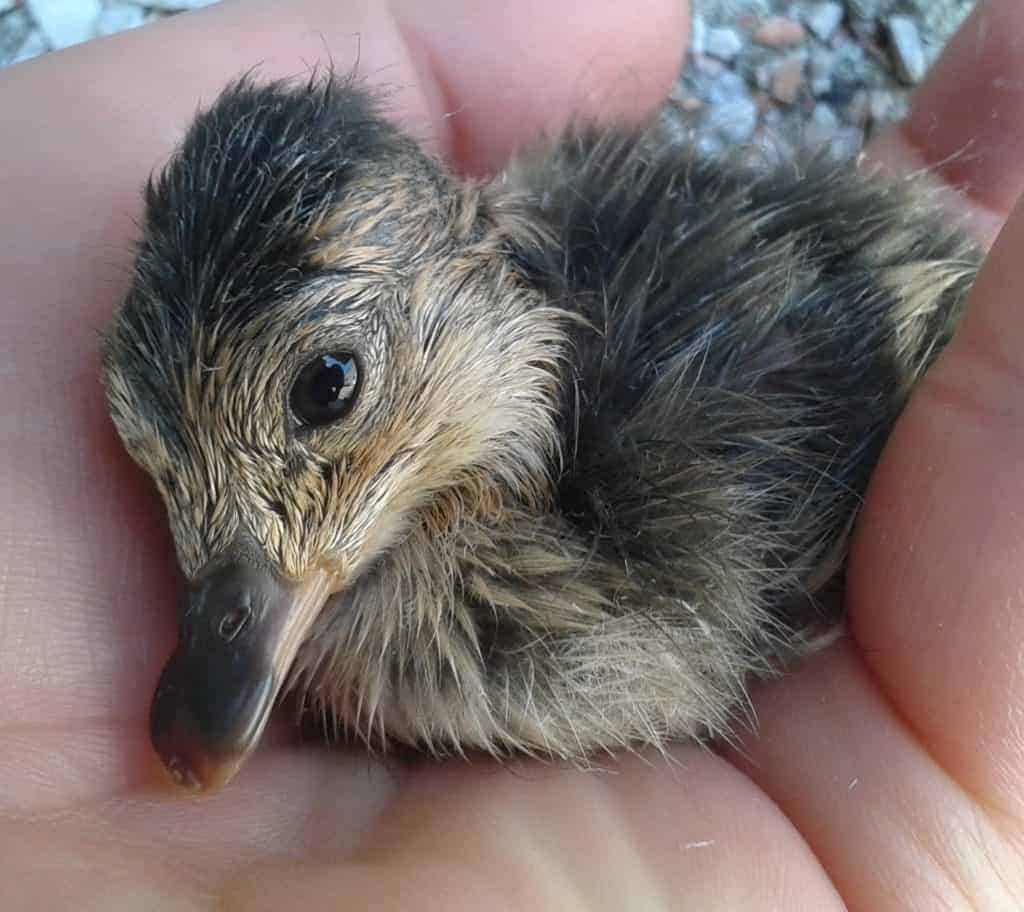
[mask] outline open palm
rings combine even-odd
[[[199,97],[209,101],[226,79],[258,62],[267,76],[295,73],[328,56],[393,89],[391,108],[426,144],[468,170],[486,170],[541,128],[556,128],[573,110],[609,117],[643,113],[670,85],[685,36],[683,4],[666,0],[591,3],[582,17],[567,3],[480,4],[298,1],[224,6],[0,73],[0,376],[0,824],[0,908],[193,909],[223,903],[225,908],[520,909],[1014,909],[1024,889],[1024,395],[1024,211],[1013,217],[989,257],[963,330],[915,396],[882,461],[858,527],[848,581],[852,635],[755,696],[761,731],[732,754],[681,746],[671,759],[628,757],[604,773],[578,773],[539,765],[425,764],[415,769],[383,766],[359,753],[296,745],[284,726],[225,792],[197,799],[161,791],[144,721],[153,686],[174,635],[174,570],[160,504],[121,452],[105,417],[97,381],[97,336],[125,288],[139,184],[179,138]],[[909,122],[875,144],[873,159],[898,171],[938,163],[967,148],[942,174],[971,193],[949,199],[988,241],[1024,187],[1024,64],[1014,45],[1024,39],[1024,10],[1013,0],[983,0],[918,96]]]

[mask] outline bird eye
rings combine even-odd
[[[292,411],[302,424],[311,427],[320,426],[336,421],[348,413],[354,404],[359,386],[359,371],[355,357],[350,352],[319,356],[302,368],[293,386],[290,397]]]

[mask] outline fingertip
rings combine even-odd
[[[982,0],[963,23],[914,95],[907,118],[881,135],[869,148],[868,156],[900,172],[930,168],[940,180],[965,192],[974,211],[973,222],[982,241],[991,242],[1002,219],[1024,188],[1024,161],[1020,154],[1024,133],[1024,6],[1016,0]]]
[[[542,132],[555,132],[573,117],[634,121],[646,115],[665,97],[678,73],[689,32],[688,3],[671,0],[644,0],[629,5],[607,0],[581,7],[576,3],[533,0],[517,4],[476,4],[458,0],[445,0],[427,5],[408,0],[397,0],[392,7],[414,58],[422,60],[438,85],[452,139],[452,155],[459,167],[476,173],[498,168],[515,148]]]
[[[1024,821],[1024,735],[1016,718],[1024,700],[1021,644],[1024,640],[1024,479],[1019,468],[1024,459],[1024,402],[1020,394],[1024,371],[1024,274],[1019,265],[1024,243],[1024,205],[1018,205],[999,236],[972,290],[967,313],[957,334],[921,384],[898,423],[873,478],[853,544],[848,582],[851,633],[888,699],[946,771],[982,803]]]

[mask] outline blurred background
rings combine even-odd
[[[711,147],[750,143],[784,156],[799,142],[826,147],[838,158],[853,156],[872,133],[905,112],[908,94],[969,10],[975,0],[692,0],[693,18],[692,50],[671,102],[681,130],[697,126],[701,144]],[[0,0],[0,66],[14,65],[49,52],[139,26],[217,1],[207,0]]]

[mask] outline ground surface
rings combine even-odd
[[[966,0],[694,0],[693,50],[673,100],[684,122],[700,124],[703,142],[714,145],[760,142],[785,155],[788,145],[800,141],[829,146],[837,156],[852,155],[878,126],[898,118],[905,109],[907,94],[975,1]],[[10,65],[56,49],[142,25],[156,19],[210,3],[205,0],[0,0],[0,66]]]

